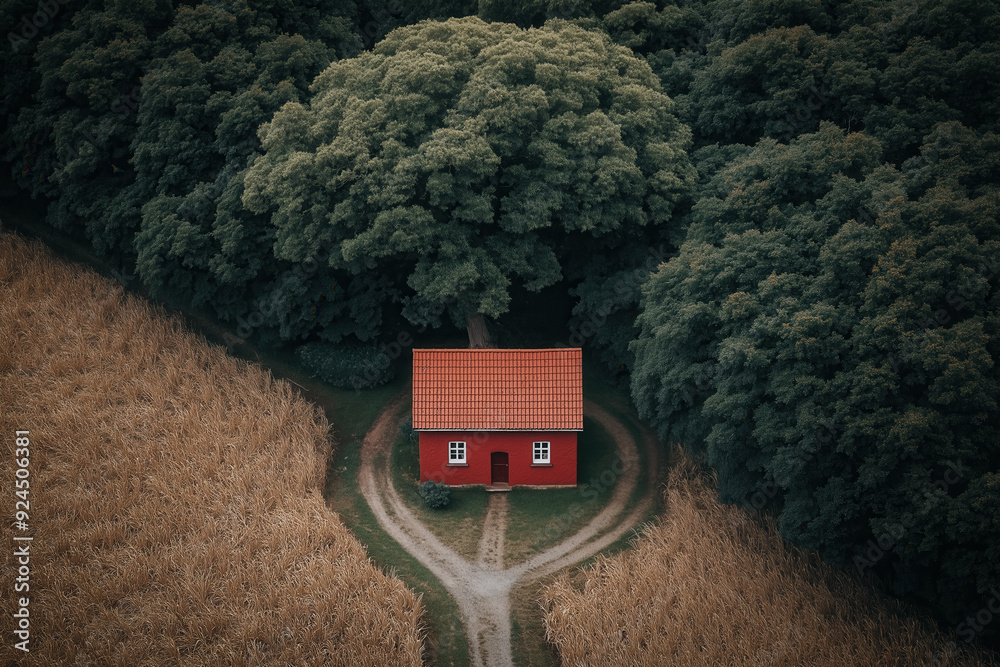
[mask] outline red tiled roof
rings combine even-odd
[[[583,430],[582,352],[580,348],[549,349],[413,349],[413,429],[493,430]]]

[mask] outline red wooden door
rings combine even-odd
[[[493,452],[491,455],[491,484],[504,483],[509,483],[509,458],[507,452]]]

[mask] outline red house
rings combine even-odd
[[[575,486],[577,482],[577,435],[583,428],[582,353],[580,348],[552,349],[414,349],[413,354],[413,428],[419,432],[421,481],[434,481],[452,485],[484,485],[499,490],[516,485],[547,487]]]

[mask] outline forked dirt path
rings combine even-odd
[[[403,408],[409,405],[410,395],[407,391],[394,399],[373,424],[363,441],[359,477],[360,491],[383,529],[438,578],[456,601],[466,626],[472,664],[483,667],[507,667],[512,666],[510,596],[513,585],[546,575],[592,556],[630,531],[648,510],[653,502],[657,464],[655,441],[649,433],[643,435],[648,458],[648,490],[633,509],[626,514],[625,507],[639,480],[639,458],[636,444],[625,426],[596,404],[586,400],[584,413],[602,425],[614,439],[620,456],[613,471],[619,478],[612,496],[603,510],[574,535],[524,562],[507,569],[503,569],[503,549],[507,509],[507,494],[492,494],[475,563],[469,562],[439,540],[404,503],[392,483],[388,460]]]

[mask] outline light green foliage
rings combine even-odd
[[[368,272],[390,276],[404,293],[405,313],[413,319],[428,306],[445,305],[456,322],[473,312],[495,317],[508,310],[510,286],[516,282],[533,291],[555,283],[562,277],[563,258],[576,241],[607,239],[614,245],[631,229],[666,222],[692,182],[694,174],[684,151],[690,135],[672,114],[672,105],[647,65],[601,35],[562,23],[528,31],[471,18],[426,23],[393,32],[370,53],[333,64],[315,80],[311,104],[289,103],[260,131],[265,155],[257,159],[246,178],[245,206],[270,216],[276,229],[275,252],[280,259],[299,262],[317,243],[331,243],[330,268],[357,274]]]

